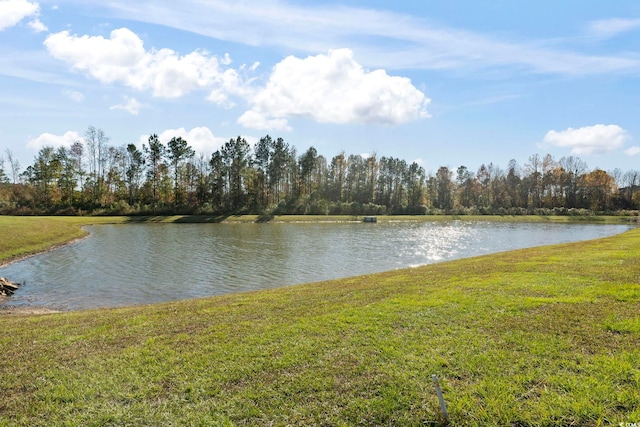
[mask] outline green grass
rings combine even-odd
[[[82,237],[86,236],[87,232],[79,228],[84,225],[106,223],[115,223],[128,221],[127,217],[22,217],[0,216],[0,263],[14,260],[30,254],[37,253]]]
[[[0,425],[395,425],[439,425],[443,423],[430,375],[438,374],[453,425],[469,426],[615,425],[640,421],[640,228],[601,240],[522,250],[385,273],[256,292],[146,306],[32,316],[11,314],[1,316]]]
[[[503,216],[495,215],[466,215],[462,216],[450,215],[404,215],[400,216],[381,215],[377,216],[378,222],[399,221],[446,221],[455,220],[478,221],[511,222],[558,222],[562,223],[575,222],[587,222],[617,224],[628,222],[635,217],[621,216],[541,216],[536,215],[518,216],[507,215]],[[140,217],[135,220],[141,221],[160,222],[196,222],[201,223],[234,222],[244,223],[249,222],[333,222],[362,221],[363,216],[347,215],[280,215],[276,216],[268,215],[243,215],[221,216],[191,215],[193,216],[177,215],[176,216]]]

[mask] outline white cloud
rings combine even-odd
[[[596,36],[602,38],[612,38],[622,33],[638,29],[640,29],[640,19],[629,19],[613,18],[611,19],[599,20],[591,23],[589,27],[591,33]]]
[[[226,142],[225,138],[215,136],[208,127],[196,127],[188,131],[184,128],[172,129],[168,129],[158,134],[159,139],[163,144],[167,144],[173,137],[181,137],[199,154],[209,155],[221,147]],[[148,143],[149,135],[141,135],[139,139],[140,146]]]
[[[543,142],[555,146],[571,149],[571,153],[577,155],[585,155],[600,154],[614,151],[620,148],[629,137],[627,131],[616,125],[610,125],[596,124],[598,125],[584,127],[576,129],[570,128],[560,132],[553,130],[549,131],[544,138]]]
[[[72,100],[78,103],[80,103],[84,101],[85,97],[81,92],[65,89],[64,91],[63,89],[63,94]]]
[[[61,135],[56,135],[49,133],[43,133],[37,137],[27,142],[27,147],[35,151],[37,151],[46,146],[58,147],[62,146],[66,147],[70,147],[73,143],[82,139],[76,131],[68,131]]]
[[[38,3],[30,2],[26,0],[2,0],[0,3],[0,31],[12,27],[16,25],[25,18],[38,16],[40,9]]]
[[[633,156],[640,154],[640,147],[636,146],[632,146],[624,151],[626,155]]]
[[[29,27],[33,29],[35,32],[39,33],[47,31],[49,29],[38,19],[34,19],[28,23]]]
[[[138,115],[141,107],[144,105],[142,104],[134,98],[125,97],[125,103],[123,104],[115,105],[110,107],[110,110],[123,110],[128,112],[133,115]]]
[[[44,43],[50,54],[55,58],[71,64],[73,68],[86,72],[93,77],[103,83],[119,83],[137,90],[152,90],[154,96],[165,98],[178,98],[196,90],[206,90],[212,93],[211,100],[221,104],[229,103],[229,96],[241,91],[241,81],[235,70],[222,68],[229,60],[228,55],[221,59],[210,55],[205,51],[196,51],[182,56],[170,49],[145,50],[142,39],[126,27],[112,31],[108,39],[101,36],[77,36],[65,31],[49,35]]]
[[[329,50],[327,55],[322,54],[301,59],[290,55],[275,66],[265,87],[259,90],[249,99],[253,107],[238,120],[240,124],[266,130],[270,126],[287,127],[286,118],[293,116],[308,117],[322,123],[372,123],[388,125],[395,125],[430,116],[425,109],[430,100],[412,84],[409,78],[390,76],[383,70],[366,71],[354,60],[352,51],[348,49]]]
[[[185,30],[184,22],[189,22],[188,31],[218,39],[256,46],[276,46],[285,51],[304,52],[322,52],[337,46],[348,46],[358,53],[362,63],[367,67],[390,69],[455,69],[476,74],[480,68],[498,68],[502,71],[552,73],[571,75],[606,73],[614,71],[636,73],[640,70],[640,60],[632,54],[593,55],[556,48],[557,41],[500,39],[492,35],[446,27],[439,27],[421,18],[367,7],[361,8],[305,2],[245,0],[237,2],[186,0],[176,3],[145,0],[113,0],[108,3],[112,13],[122,18],[153,23]]]
[[[291,131],[292,129],[289,125],[287,119],[268,119],[262,114],[252,110],[244,112],[236,122],[244,127],[261,130],[270,130]]]

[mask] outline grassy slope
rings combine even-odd
[[[0,263],[10,261],[31,254],[40,252],[57,245],[63,244],[75,239],[83,237],[87,234],[80,226],[90,224],[126,222],[128,218],[122,217],[22,217],[0,216]]]
[[[37,316],[3,316],[0,346],[4,361],[0,366],[0,424],[45,425],[217,425],[421,425],[442,420],[429,375],[436,373],[440,378],[452,420],[459,425],[607,425],[640,420],[640,228],[622,235],[595,241],[523,250],[385,273],[259,292],[149,306]]]

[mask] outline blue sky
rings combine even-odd
[[[250,143],[267,134],[282,137],[301,152],[312,145],[329,159],[344,150],[347,154],[375,153],[419,162],[429,173],[441,166],[477,168],[484,163],[506,168],[510,158],[524,166],[531,155],[577,156],[591,168],[640,170],[640,1],[607,2],[584,0],[540,1],[342,1],[100,0],[0,0],[0,155],[9,149],[25,168],[43,145],[71,145],[92,125],[105,131],[112,145],[141,144],[153,132],[166,141],[180,135],[206,157],[228,139],[242,134]]]

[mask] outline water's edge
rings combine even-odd
[[[11,299],[0,303],[0,309],[14,310],[21,309],[73,310],[143,304],[217,295],[285,286],[373,273],[510,250],[604,237],[620,233],[634,227],[626,225],[523,223],[492,223],[453,221],[445,223],[412,223],[364,224],[360,223],[298,224],[137,224],[101,225],[82,227],[89,232],[86,236],[12,262],[0,268],[0,274],[18,282],[24,279],[26,283]]]

